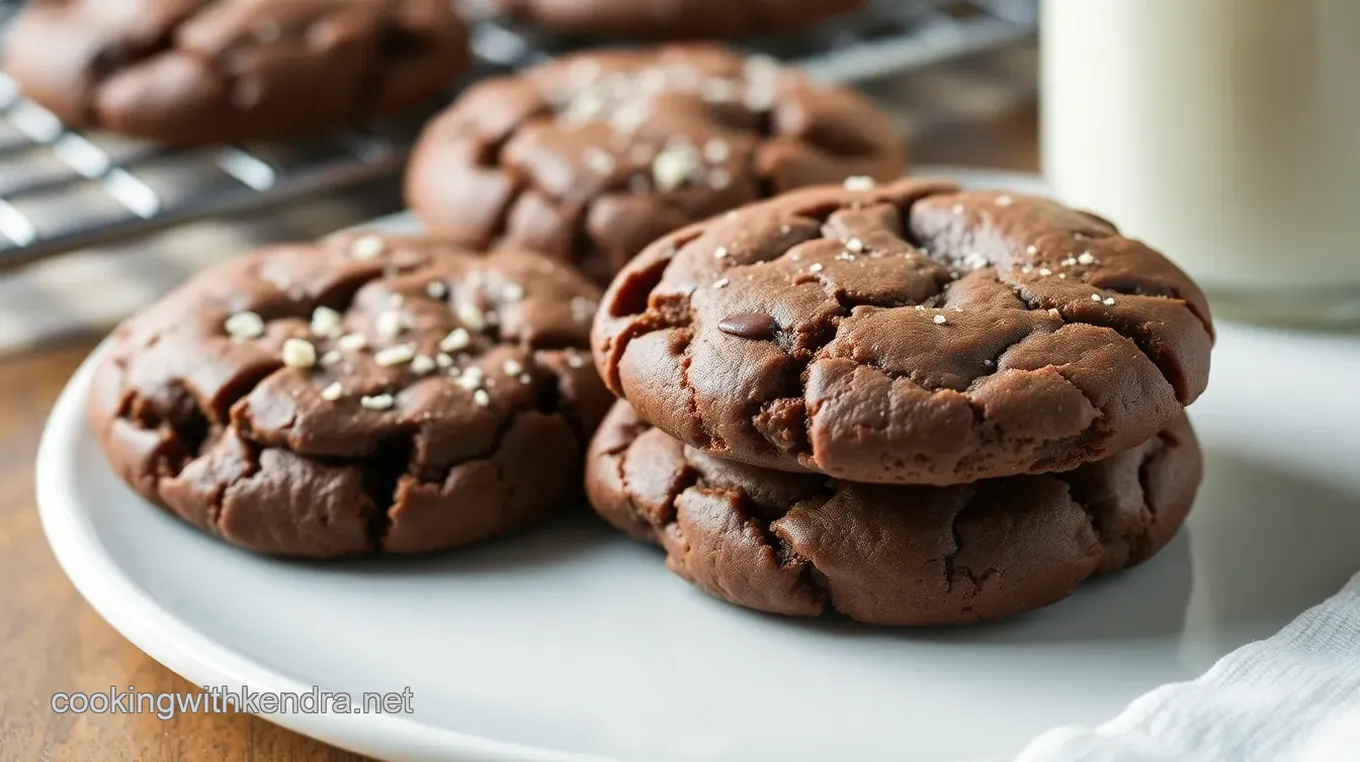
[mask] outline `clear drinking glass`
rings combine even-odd
[[[1239,318],[1311,324],[1360,323],[1360,0],[1044,0],[1042,10],[1042,149],[1044,171],[1062,199],[1105,216],[1175,260],[1205,288],[1218,311]]]

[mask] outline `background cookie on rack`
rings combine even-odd
[[[34,0],[5,35],[3,65],[28,97],[49,109],[69,127],[101,129],[174,144],[194,144],[304,136],[378,115],[401,111],[445,92],[468,66],[468,32],[446,0],[393,0],[389,2],[230,0]]]
[[[812,83],[797,71],[765,58],[747,58],[711,45],[677,45],[650,49],[580,53],[514,75],[486,80],[470,88],[425,130],[415,150],[405,183],[408,204],[431,230],[476,248],[535,249],[575,263],[602,284],[653,239],[695,221],[792,188],[841,180],[848,175],[866,175],[885,180],[902,175],[904,151],[889,119],[864,97],[849,89]]]

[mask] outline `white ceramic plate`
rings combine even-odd
[[[312,564],[262,559],[201,535],[136,498],[108,469],[82,418],[93,358],[76,374],[52,413],[38,459],[38,495],[44,529],[64,570],[97,611],[138,647],[194,683],[269,691],[398,691],[409,685],[414,696],[412,715],[273,715],[273,721],[340,746],[393,760],[831,760],[926,762],[989,759],[1014,753],[1029,738],[1056,724],[1099,722],[1154,685],[1196,675],[1223,653],[1273,632],[1302,610],[1333,593],[1360,564],[1360,407],[1360,340],[1227,327],[1215,352],[1212,388],[1192,410],[1208,456],[1206,480],[1188,526],[1160,556],[1132,572],[1088,584],[1063,604],[1012,621],[962,629],[884,630],[839,623],[791,621],[749,612],[713,600],[667,573],[660,551],[624,540],[584,513],[526,534],[431,558]]]

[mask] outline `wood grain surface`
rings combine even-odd
[[[65,382],[95,342],[91,338],[0,362],[0,762],[103,762],[107,760],[154,762],[217,760],[335,762],[365,759],[290,732],[251,715],[193,714],[162,721],[153,715],[55,714],[49,699],[56,692],[107,691],[110,686],[131,686],[146,692],[187,692],[195,687],[149,658],[109,627],[81,598],[62,573],[43,538],[34,501],[34,455],[45,418]],[[1027,106],[996,122],[960,128],[923,139],[913,150],[914,161],[1031,170],[1037,165],[1034,109]]]

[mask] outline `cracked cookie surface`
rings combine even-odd
[[[723,39],[784,34],[811,26],[821,20],[855,10],[864,5],[864,0],[495,0],[496,4],[513,18],[563,34],[676,40],[685,39]]]
[[[586,353],[589,320],[599,295],[597,288],[572,268],[536,254],[505,252],[484,256],[430,240],[354,232],[307,244],[276,246],[223,263],[204,272],[118,329],[96,374],[88,411],[92,426],[116,472],[146,498],[207,532],[264,553],[321,557],[373,552],[415,553],[461,546],[523,525],[579,497],[581,460],[589,437],[611,402]]]
[[[866,174],[885,180],[901,177],[904,165],[901,144],[889,119],[864,97],[848,89],[816,85],[797,72],[762,57],[752,59],[709,45],[675,45],[636,50],[597,51],[569,56],[510,76],[493,78],[473,86],[424,130],[413,155],[405,183],[408,203],[429,229],[475,248],[533,249],[573,262],[601,284],[654,239],[700,219],[793,188],[843,180],[847,175]]]
[[[20,16],[6,35],[4,65],[26,94],[73,127],[102,129],[180,145],[304,136],[412,107],[447,90],[468,64],[467,30],[444,0],[36,0]]]
[[[1008,477],[946,487],[864,484],[760,468],[707,456],[641,421],[626,402],[619,402],[600,426],[587,457],[586,489],[597,512],[617,528],[665,548],[669,569],[711,594],[738,605],[782,615],[815,616],[836,612],[867,624],[930,625],[974,622],[1014,615],[1058,602],[1090,576],[1131,567],[1154,555],[1172,539],[1190,508],[1201,477],[1201,452],[1183,413],[1157,435],[1133,448],[1069,472]]]
[[[963,192],[947,181],[902,181],[876,188],[867,178],[851,178],[844,187],[801,190],[705,221],[658,240],[621,271],[606,293],[593,329],[593,355],[606,384],[652,425],[709,454],[776,469],[811,471],[860,482],[946,485],[1017,474],[1068,470],[1143,442],[1174,420],[1206,387],[1213,334],[1207,305],[1198,287],[1168,260],[1098,218],[1040,198],[997,192]]]

